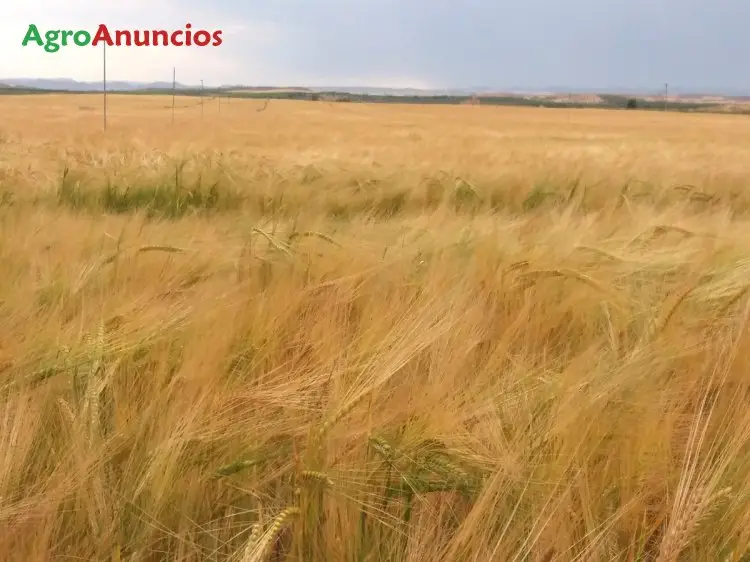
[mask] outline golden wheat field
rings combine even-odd
[[[750,120],[742,116],[645,112],[275,101],[204,100],[177,98],[173,125],[170,97],[110,96],[107,134],[102,131],[101,95],[0,96],[0,560],[397,562],[750,561]]]

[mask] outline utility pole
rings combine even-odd
[[[173,71],[172,92],[172,125],[174,125],[175,119],[175,103],[176,81],[176,69],[177,68],[173,67]]]
[[[105,132],[107,128],[107,92],[106,69],[106,40],[103,44],[103,123]]]
[[[665,83],[665,90],[664,105],[664,109],[665,113],[667,111],[668,99],[668,83]]]
[[[204,84],[203,86],[204,81],[202,79],[201,82],[201,116],[203,120],[204,112],[204,102],[203,98]]]

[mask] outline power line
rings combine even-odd
[[[107,128],[107,91],[106,68],[106,40],[103,44],[103,123],[105,132]]]

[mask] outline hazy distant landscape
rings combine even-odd
[[[666,94],[625,89],[607,89],[593,90],[550,88],[544,91],[525,91],[521,89],[463,88],[440,90],[431,90],[366,87],[347,87],[249,86],[234,84],[211,87],[164,82],[135,82],[114,80],[107,82],[107,91],[120,93],[188,96],[270,98],[275,99],[394,103],[439,104],[468,104],[552,107],[587,107],[645,109],[731,113],[750,113],[750,95],[697,93],[677,90]],[[88,93],[104,91],[103,82],[85,82],[61,78],[57,79],[0,79],[0,94]]]
[[[663,96],[664,91],[636,89],[624,87],[620,88],[588,88],[556,86],[533,90],[520,86],[500,89],[480,86],[429,90],[408,88],[360,87],[343,86],[307,87],[292,85],[260,85],[224,84],[217,87],[206,87],[213,90],[289,90],[313,92],[334,91],[367,94],[414,95],[512,95],[561,96],[570,94],[583,95],[604,94],[652,98]],[[102,81],[79,81],[67,78],[46,79],[42,78],[0,78],[0,86],[36,88],[51,90],[86,91],[101,91],[103,87]],[[689,99],[712,98],[730,100],[750,100],[750,92],[727,89],[719,91],[708,92],[698,89],[672,88],[669,94],[677,99]],[[149,89],[172,89],[172,83],[167,81],[153,82],[141,82],[110,80],[107,84],[108,89],[126,91]],[[182,90],[196,90],[201,85],[188,85],[176,82],[176,88]]]

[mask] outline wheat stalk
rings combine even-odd
[[[597,255],[619,263],[630,263],[630,260],[621,257],[600,248],[594,247],[593,246],[579,245],[573,249],[587,251],[593,253]]]
[[[694,283],[682,291],[672,298],[672,302],[665,305],[665,308],[661,315],[655,320],[648,334],[648,338],[652,340],[657,337],[664,331],[675,314],[680,305],[684,302],[691,293],[697,288],[698,284]]]
[[[717,503],[731,494],[731,488],[725,488],[711,494],[708,488],[699,488],[692,495],[691,499],[682,511],[681,515],[669,529],[662,542],[657,562],[676,562],[680,553],[689,545],[694,532],[703,520],[710,516]]]
[[[328,487],[333,487],[334,483],[333,480],[324,473],[319,471],[303,470],[300,474],[300,478],[304,481],[315,481],[323,484]]]
[[[136,251],[136,253],[155,252],[178,253],[184,253],[186,250],[182,248],[166,245],[145,245],[140,247]]]
[[[719,309],[717,315],[720,316],[724,316],[731,307],[745,296],[750,290],[750,283],[746,283],[738,292],[727,300]]]
[[[90,368],[87,372],[87,383],[84,410],[88,416],[88,421],[89,440],[91,444],[98,436],[99,432],[100,408],[100,402],[99,400],[103,378],[99,376],[103,367],[104,345],[104,326],[102,321],[99,326],[97,332],[97,337],[93,345],[93,355]]]
[[[293,518],[299,516],[301,512],[299,507],[288,507],[276,516],[267,530],[260,536],[256,533],[254,538],[251,534],[251,539],[246,546],[241,562],[262,562],[269,549],[279,536],[285,525]]]
[[[282,243],[277,241],[270,235],[263,230],[259,228],[253,228],[252,231],[257,233],[263,236],[269,243],[273,247],[278,251],[286,255],[291,258],[293,255],[289,247]]]
[[[699,234],[684,228],[673,225],[655,225],[640,233],[631,240],[627,245],[629,246],[640,240],[645,238],[650,240],[669,232],[674,232],[682,235],[688,238],[699,236]]]
[[[585,274],[569,269],[553,269],[549,270],[534,270],[520,274],[519,277],[527,283],[534,283],[538,278],[549,277],[556,277],[569,278],[596,289],[599,291],[612,297],[614,301],[618,300],[618,296],[614,292],[591,277]]]
[[[292,232],[289,236],[287,241],[291,243],[295,239],[299,237],[316,237],[338,247],[342,247],[342,245],[337,242],[331,237],[325,234],[314,231],[306,231],[304,232]]]

